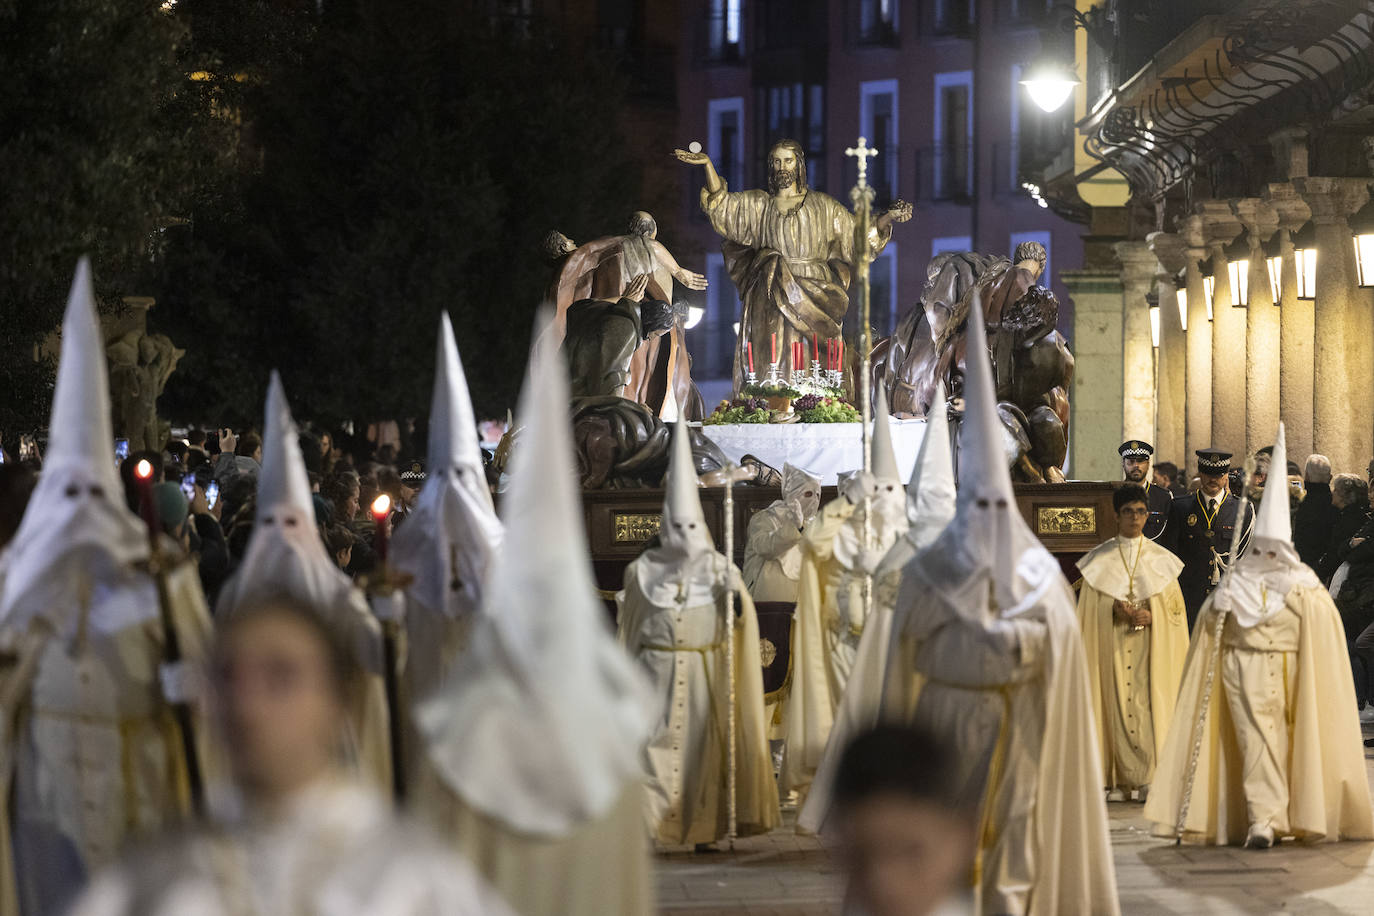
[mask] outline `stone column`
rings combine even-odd
[[[1122,265],[1122,323],[1121,354],[1123,377],[1123,413],[1120,439],[1140,438],[1152,442],[1156,441],[1154,356],[1148,303],[1146,297],[1151,288],[1158,261],[1145,241],[1121,241],[1112,246]]]
[[[1274,441],[1280,416],[1280,311],[1275,308],[1262,245],[1277,230],[1278,218],[1276,210],[1265,201],[1257,198],[1244,198],[1232,202],[1233,211],[1244,227],[1249,248],[1247,330],[1245,383],[1246,399],[1246,424],[1245,453],[1249,454]]]
[[[1206,255],[1201,217],[1195,214],[1179,221],[1180,236],[1187,245],[1184,249],[1188,306],[1187,354],[1186,358],[1185,449],[1183,464],[1190,478],[1196,473],[1196,450],[1210,446],[1212,439],[1212,330],[1206,306],[1200,263]]]
[[[1313,301],[1297,299],[1296,265],[1291,235],[1311,219],[1310,209],[1290,182],[1267,185],[1263,196],[1275,210],[1279,220],[1277,234],[1282,262],[1280,292],[1278,307],[1280,328],[1279,369],[1280,418],[1284,423],[1290,458],[1302,465],[1313,450],[1313,374],[1314,370]]]
[[[1223,200],[1207,200],[1199,203],[1196,208],[1203,219],[1204,240],[1211,254],[1214,271],[1213,318],[1212,435],[1214,446],[1241,454],[1246,444],[1246,395],[1244,367],[1246,363],[1246,315],[1244,310],[1233,308],[1226,271],[1227,264],[1224,249],[1241,231],[1241,225],[1232,212],[1229,203]]]
[[[1358,288],[1351,232],[1346,219],[1368,201],[1367,179],[1310,177],[1293,180],[1298,192],[1311,209],[1316,235],[1316,298],[1314,312],[1314,450],[1328,456],[1335,472],[1363,473],[1374,449],[1374,322],[1371,318],[1368,290]]]
[[[1067,475],[1071,480],[1117,480],[1120,475],[1120,460],[1117,453],[1123,421],[1123,379],[1121,346],[1123,317],[1121,276],[1118,271],[1077,270],[1061,272],[1060,278],[1067,288],[1074,305],[1072,341],[1076,364],[1070,399],[1069,457]]]
[[[1177,307],[1177,275],[1187,264],[1186,245],[1179,234],[1156,232],[1147,236],[1147,241],[1158,262],[1155,277],[1155,287],[1161,310],[1161,332],[1157,360],[1156,459],[1186,465],[1186,357],[1187,339]]]

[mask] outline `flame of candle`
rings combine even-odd
[[[383,518],[388,514],[391,508],[391,498],[388,494],[382,493],[372,502],[371,511],[375,518]]]
[[[140,479],[145,480],[150,479],[153,473],[153,467],[150,461],[146,459],[140,459],[135,468],[135,475]]]

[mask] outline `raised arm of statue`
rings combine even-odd
[[[719,191],[724,183],[715,169],[708,155],[703,152],[692,152],[681,149],[675,149],[672,154],[681,161],[690,165],[703,165],[706,173],[706,190],[713,194]]]
[[[652,245],[657,263],[668,269],[674,279],[689,289],[696,290],[703,290],[707,288],[708,282],[704,276],[682,268],[664,245],[656,240],[652,240]]]

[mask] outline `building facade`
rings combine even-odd
[[[847,203],[857,175],[854,160],[843,153],[862,135],[880,154],[869,166],[879,208],[899,198],[914,205],[912,222],[896,227],[891,244],[872,266],[872,321],[875,339],[885,336],[918,300],[930,256],[949,249],[1009,255],[1019,241],[1037,240],[1047,248],[1053,287],[1061,297],[1061,329],[1073,328],[1072,308],[1059,272],[1081,266],[1083,227],[1035,196],[1026,175],[1038,175],[1066,146],[1073,127],[1068,112],[1047,116],[1031,105],[1019,83],[1026,65],[1041,52],[1041,33],[1051,4],[1042,0],[683,0],[677,69],[678,147],[698,140],[732,190],[766,186],[765,154],[777,139],[796,138],[806,150],[809,184]],[[696,378],[709,404],[726,395],[740,306],[722,259],[720,243],[700,209],[701,171],[683,165],[678,178],[680,218],[668,243],[680,260],[708,276],[701,320],[688,334]],[[849,333],[858,333],[851,314]]]
[[[1363,0],[1200,0],[1184,4],[1143,0],[1083,0],[1047,26],[1043,45],[1082,78],[1073,100],[1076,135],[1036,182],[1056,208],[1079,213],[1088,226],[1083,268],[1061,275],[1075,304],[1072,334],[1077,358],[1070,465],[1076,477],[1116,477],[1116,444],[1124,438],[1152,438],[1158,456],[1195,470],[1194,450],[1212,445],[1244,455],[1271,443],[1279,419],[1285,422],[1290,455],[1300,462],[1312,451],[1327,455],[1336,471],[1363,472],[1374,451],[1374,210],[1368,202],[1374,159],[1374,2]]]

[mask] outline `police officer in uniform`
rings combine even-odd
[[[1151,484],[1151,465],[1154,449],[1152,445],[1142,440],[1128,440],[1120,445],[1118,450],[1122,460],[1123,477],[1125,482],[1140,485],[1146,492],[1149,515],[1143,531],[1144,536],[1158,542],[1167,529],[1170,509],[1174,496],[1166,489]]]
[[[1190,631],[1204,602],[1230,563],[1230,551],[1240,503],[1228,487],[1231,453],[1211,448],[1197,450],[1200,486],[1197,491],[1173,500],[1164,537],[1159,542],[1175,553],[1185,564],[1179,582],[1185,602]],[[1254,519],[1254,507],[1248,504],[1241,528],[1240,550],[1243,554],[1248,543]]]

